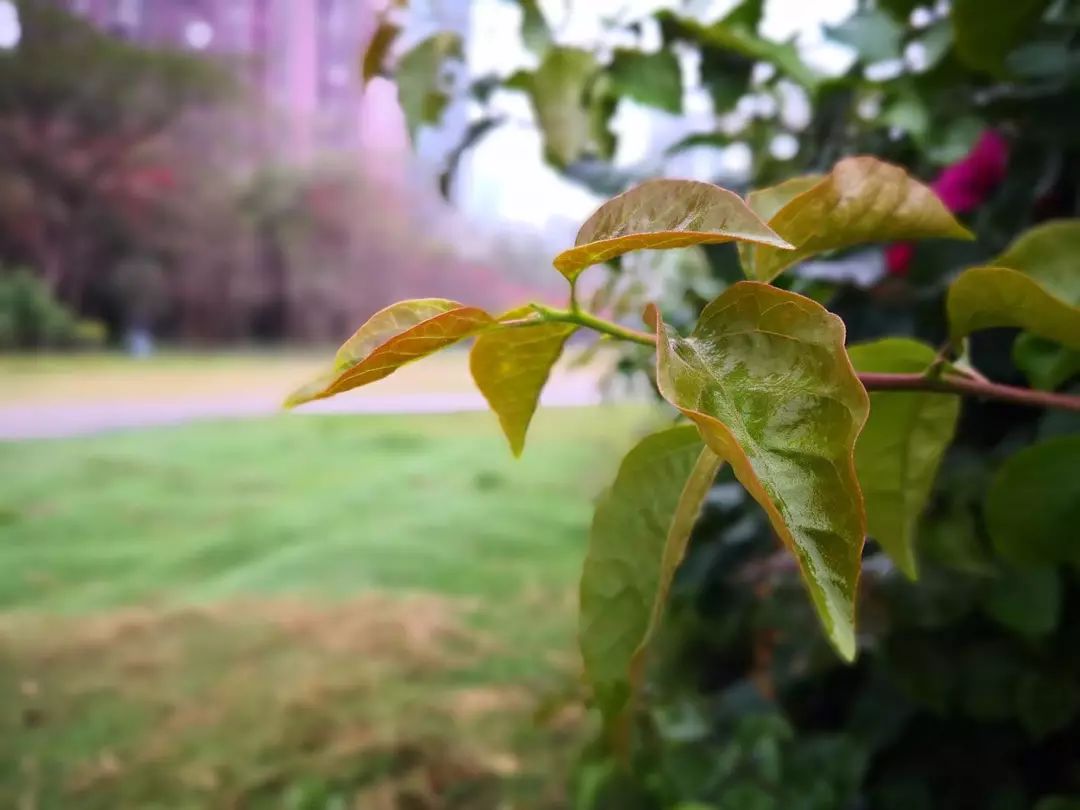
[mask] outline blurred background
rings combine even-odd
[[[603,752],[581,683],[575,636],[576,588],[593,502],[636,437],[672,417],[655,403],[646,358],[638,351],[574,341],[552,376],[523,458],[515,462],[470,378],[464,349],[425,359],[370,387],[284,415],[279,403],[372,313],[401,298],[443,296],[498,312],[531,301],[562,303],[566,286],[549,262],[602,200],[649,176],[695,178],[744,192],[866,152],[899,163],[928,183],[979,237],[972,243],[874,246],[807,263],[778,281],[843,315],[852,341],[896,333],[941,343],[943,289],[959,269],[994,255],[1031,223],[1076,215],[1080,101],[1080,7],[1068,0],[18,0],[0,0],[0,806],[16,808],[370,808],[374,810],[534,808],[728,810],[964,807],[1071,810],[1080,794],[1080,644],[1075,570],[1055,564],[1014,572],[989,549],[979,513],[987,480],[1003,457],[1036,439],[1078,432],[1077,421],[1012,405],[969,403],[919,534],[923,579],[909,584],[871,545],[864,575],[860,664],[845,668],[827,651],[793,571],[777,562],[768,523],[729,476],[718,482],[677,583],[651,684],[641,760],[627,773]],[[649,300],[679,327],[742,273],[730,245],[631,256],[585,275],[581,291],[593,307],[636,327]],[[1075,388],[1080,354],[1002,329],[972,342],[973,357],[991,378],[1049,389]]]

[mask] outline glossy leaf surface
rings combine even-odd
[[[986,525],[996,549],[1003,557],[1020,564],[1034,564],[1068,562],[1080,564],[1080,541],[1077,528],[1080,524],[1080,437],[1075,435],[1051,440],[1023,449],[1007,459],[995,476],[987,492],[985,507]]]
[[[519,456],[523,450],[527,431],[552,368],[561,355],[566,341],[577,327],[560,323],[548,323],[534,326],[498,329],[480,334],[470,353],[470,368],[474,381],[498,418],[515,456]],[[503,319],[522,318],[530,314],[531,309],[523,308],[506,314]]]
[[[839,161],[830,173],[810,188],[793,196],[768,219],[769,225],[779,236],[795,246],[795,251],[780,251],[768,246],[756,246],[743,254],[744,270],[749,278],[769,282],[786,269],[814,255],[861,244],[910,239],[935,238],[969,239],[972,235],[961,226],[931,189],[912,178],[901,168],[870,157],[853,157]],[[773,201],[783,196],[778,189],[762,199]],[[800,188],[794,180],[780,185],[790,191]]]
[[[459,35],[449,32],[440,32],[422,41],[401,57],[395,73],[398,89],[398,99],[403,111],[410,135],[414,140],[420,125],[437,123],[449,101],[444,82],[444,65],[449,60],[462,58],[462,43]]]
[[[916,576],[917,568],[914,546],[916,528],[931,491],[940,462],[953,437],[960,408],[960,397],[926,392],[879,392],[870,394],[870,415],[856,445],[855,459],[858,476],[865,502],[869,535],[877,540],[902,571],[913,580]],[[922,373],[931,365],[936,352],[929,346],[910,339],[892,338],[849,347],[849,355],[858,372],[900,373]]]
[[[496,320],[482,310],[445,299],[418,299],[397,303],[376,313],[338,350],[333,366],[329,371],[291,394],[284,404],[288,407],[323,398],[382,379],[404,365],[434,353],[456,342],[493,326]]]
[[[826,633],[841,655],[850,661],[855,656],[854,603],[866,526],[865,512],[854,465],[854,446],[868,412],[868,399],[844,349],[844,327],[841,320],[810,299],[760,283],[738,282],[706,307],[689,338],[681,338],[649,312],[656,324],[658,340],[657,382],[663,396],[697,424],[708,446],[729,464],[744,487],[765,510],[777,535],[794,553]]]
[[[640,681],[645,646],[658,623],[674,572],[683,556],[690,532],[721,461],[704,446],[696,428],[685,424],[646,437],[625,456],[614,483],[597,504],[581,581],[580,643],[587,675],[609,726],[626,707]]]
[[[1021,327],[1034,334],[1080,351],[1080,220],[1061,220],[1044,224],[1027,231],[989,265],[965,270],[950,286],[947,305],[952,337],[955,341],[979,329],[1010,326]]]
[[[578,232],[574,247],[559,254],[554,261],[555,267],[571,281],[586,268],[632,250],[675,248],[698,244],[717,243],[741,240],[785,248],[786,244],[760,219],[737,194],[714,185],[696,181],[659,179],[645,182],[606,202],[590,217]]]

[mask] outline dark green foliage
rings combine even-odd
[[[6,270],[0,266],[0,350],[88,347],[100,346],[104,339],[104,327],[94,322],[79,319],[54,298],[44,284],[26,269]]]

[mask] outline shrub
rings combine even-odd
[[[0,350],[14,350],[56,348],[85,348],[102,346],[105,339],[105,328],[97,322],[79,319],[54,298],[44,283],[28,270],[20,268],[8,271],[0,269]]]

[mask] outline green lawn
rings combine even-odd
[[[594,495],[610,479],[621,452],[655,417],[642,408],[545,411],[539,415],[523,459],[513,461],[489,413],[400,417],[291,415],[258,421],[208,424],[51,442],[0,444],[0,702],[0,806],[107,808],[146,807],[475,808],[560,806],[561,772],[586,732],[578,704],[571,702],[538,725],[531,718],[539,706],[578,689],[573,637],[574,591]]]

